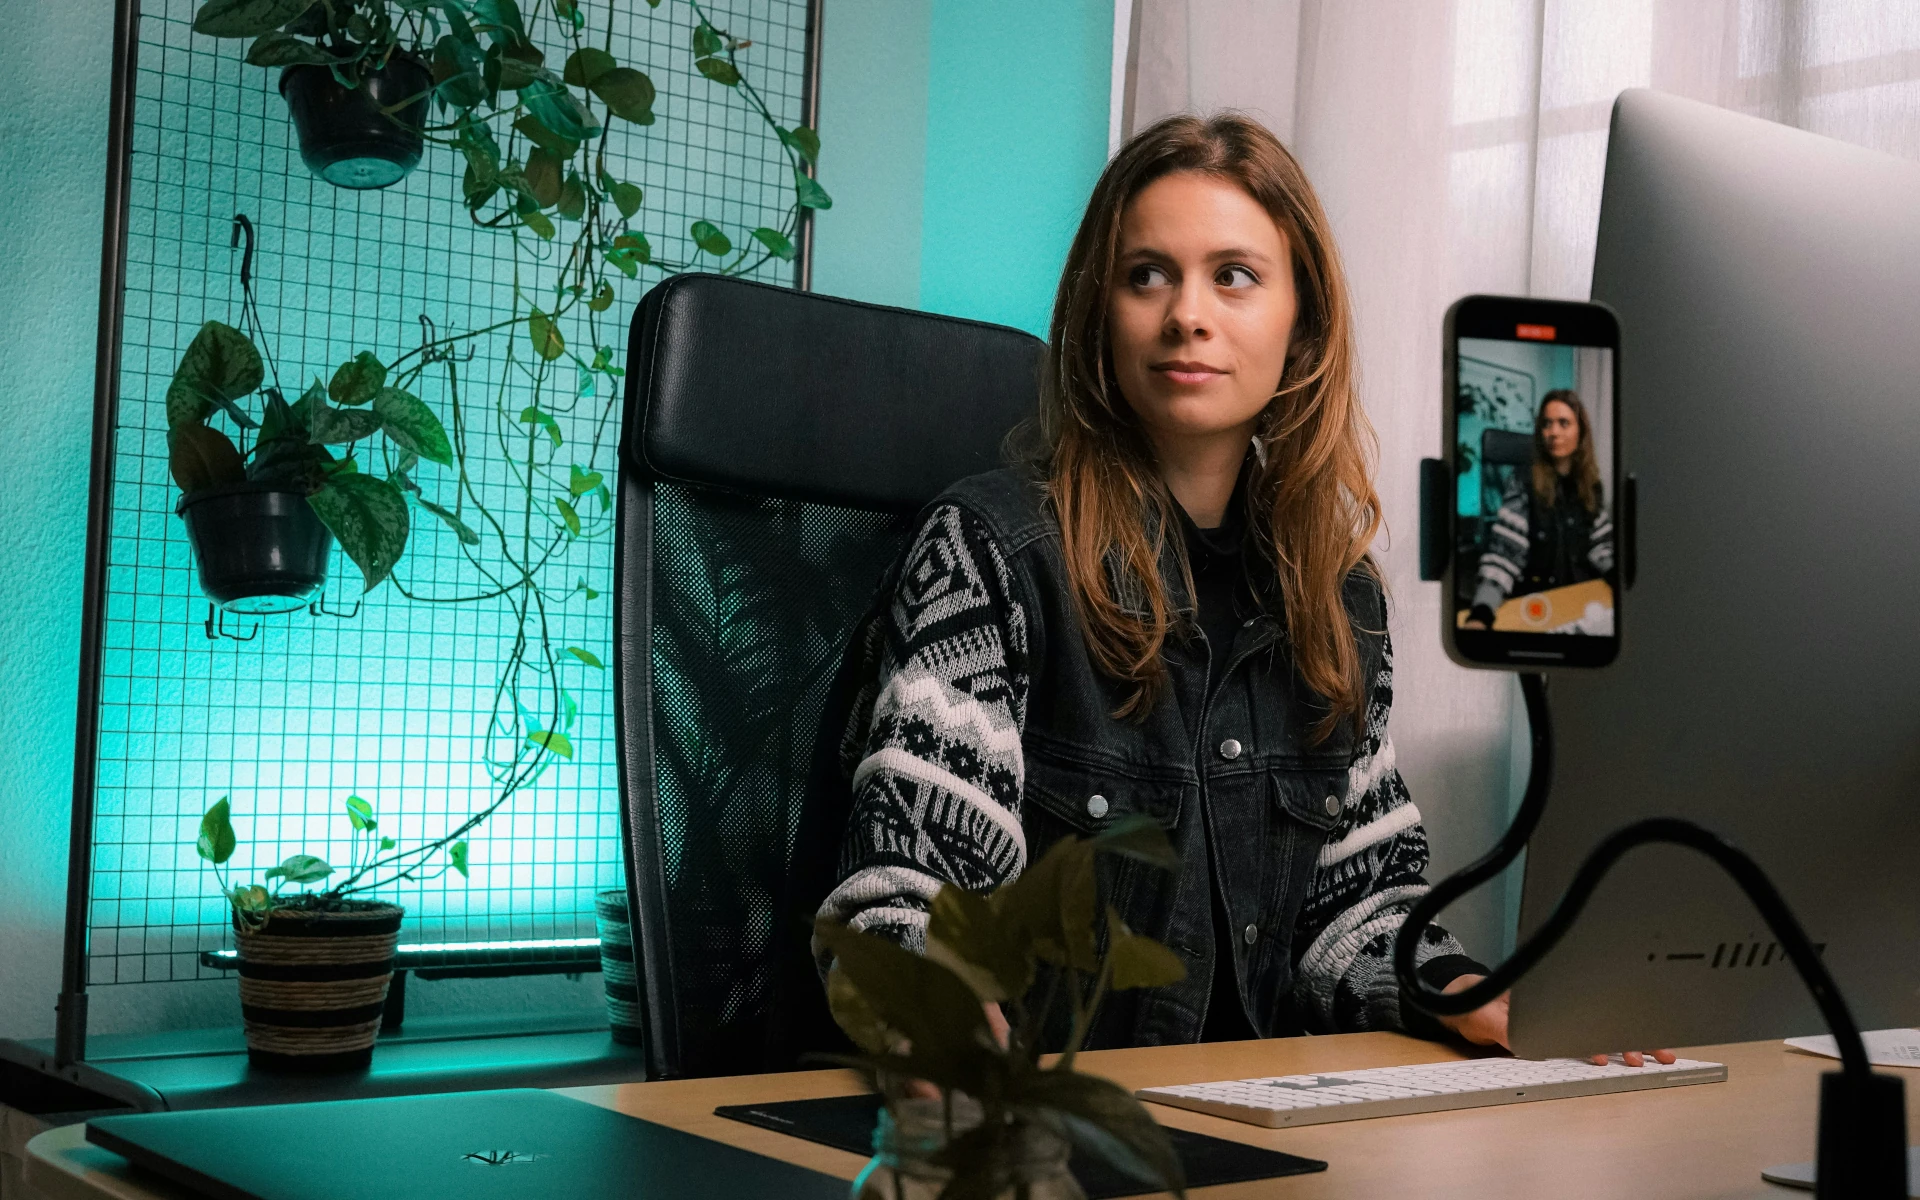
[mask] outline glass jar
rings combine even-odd
[[[983,1115],[979,1104],[967,1096],[953,1096],[950,1122],[945,1100],[937,1098],[895,1098],[882,1108],[874,1133],[874,1156],[851,1185],[853,1200],[936,1200],[953,1175],[951,1168],[931,1161],[946,1146],[950,1130],[955,1137],[979,1126]],[[1085,1195],[1068,1168],[1070,1145],[1046,1127],[1021,1122],[1003,1144],[1008,1160],[1005,1165],[1010,1184],[995,1200],[1085,1200]]]

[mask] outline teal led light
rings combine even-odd
[[[599,947],[600,940],[596,937],[577,937],[571,938],[523,939],[495,941],[416,943],[403,943],[396,946],[396,954],[423,954],[481,952],[523,950],[580,949]],[[231,948],[213,951],[213,957],[226,961],[236,960],[239,953]]]

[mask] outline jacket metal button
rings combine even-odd
[[[1255,943],[1258,937],[1258,930],[1255,924],[1250,923],[1243,929],[1243,939],[1246,945],[1251,946]]]
[[[1325,797],[1324,804],[1325,811],[1329,817],[1337,817],[1341,814],[1343,807],[1342,801],[1336,796],[1331,794]]]
[[[1242,745],[1237,739],[1227,738],[1219,745],[1219,753],[1223,759],[1233,760],[1239,757],[1243,749]]]
[[[1103,795],[1095,794],[1088,799],[1086,806],[1088,814],[1095,819],[1103,818],[1109,812],[1109,802]]]

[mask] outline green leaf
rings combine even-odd
[[[799,126],[791,130],[775,127],[781,142],[801,155],[806,161],[817,163],[820,145],[817,133],[809,127]]]
[[[616,297],[611,285],[603,281],[599,285],[589,303],[590,310],[596,312],[603,312],[610,308]]]
[[[535,406],[526,407],[520,416],[520,422],[539,425],[546,430],[554,448],[558,448],[562,443],[562,434],[557,422],[552,416]]]
[[[636,185],[625,182],[614,182],[608,190],[615,205],[625,219],[631,219],[643,204],[643,190]]]
[[[604,664],[600,658],[589,651],[578,647],[567,647],[564,652],[571,655],[588,666],[598,669],[604,669]]]
[[[538,308],[533,308],[529,318],[529,334],[536,352],[543,360],[551,361],[561,356],[565,350],[564,339],[550,317]]]
[[[569,531],[576,536],[580,535],[582,529],[580,520],[575,509],[564,497],[554,497],[554,503]]]
[[[729,87],[737,86],[741,78],[737,68],[728,60],[716,57],[704,57],[696,60],[694,65],[704,76],[713,81]]]
[[[528,156],[523,172],[528,187],[536,202],[542,208],[551,208],[560,202],[562,190],[562,160],[543,148],[536,147]]]
[[[618,64],[610,53],[595,47],[583,47],[569,56],[563,68],[563,80],[569,85],[585,88],[590,87],[594,81],[607,72],[616,69]]]
[[[777,257],[784,261],[793,261],[796,256],[796,250],[788,238],[781,232],[770,228],[762,227],[752,231],[752,236],[763,244]]]
[[[278,31],[271,31],[258,36],[246,54],[246,62],[251,65],[265,67],[300,65],[329,65],[335,60],[313,43]]]
[[[569,170],[557,204],[557,210],[560,216],[570,220],[580,221],[585,215],[587,198],[585,189],[577,173]]]
[[[317,445],[341,445],[353,443],[380,430],[381,420],[373,411],[361,408],[334,408],[326,403],[325,393],[311,393],[301,401],[310,405],[306,415],[310,441]]]
[[[448,847],[449,860],[453,868],[459,872],[463,878],[467,878],[469,873],[468,843],[462,840],[454,843]]]
[[[357,795],[351,795],[344,800],[351,827],[358,832],[373,829],[377,825],[371,803]]]
[[[173,427],[168,433],[169,463],[170,473],[183,492],[189,493],[215,486],[244,482],[246,478],[245,464],[239,450],[225,434],[198,422]]]
[[[1110,986],[1114,991],[1167,986],[1187,978],[1187,970],[1184,962],[1171,950],[1154,939],[1135,934],[1127,927],[1116,909],[1112,905],[1107,906],[1108,958],[1112,971]]]
[[[704,57],[719,54],[724,50],[724,42],[720,34],[706,20],[701,20],[692,31],[692,49],[696,57]]]
[[[208,0],[198,10],[193,21],[194,32],[213,37],[254,37],[279,28],[298,17],[310,7],[315,0]]]
[[[1021,998],[1033,982],[1036,961],[1030,946],[1014,922],[1003,921],[990,899],[949,884],[942,887],[933,901],[927,935],[929,955],[937,945],[960,961],[978,970],[989,986],[983,988],[978,980],[970,979],[983,1000],[1002,1001]]]
[[[571,464],[570,469],[569,492],[576,498],[600,487],[604,479],[601,472],[588,470],[584,471],[577,464]]]
[[[831,197],[815,180],[796,168],[794,174],[796,193],[800,206],[820,210],[830,209],[833,203]]]
[[[404,494],[395,485],[371,475],[354,473],[334,476],[308,497],[308,503],[339,542],[342,549],[362,572],[365,590],[370,591],[389,575],[405,550],[409,527],[408,510]]]
[[[483,71],[484,55],[473,42],[470,29],[465,39],[449,34],[439,39],[434,48],[431,65],[437,93],[441,100],[457,109],[470,109],[484,103],[488,93]]]
[[[832,969],[827,976],[827,991],[830,1012],[836,1023],[856,1046],[873,1054],[886,1054],[894,1050],[905,1037],[882,1022],[844,971]]]
[[[387,369],[371,351],[361,351],[354,358],[337,369],[328,386],[328,394],[336,404],[352,406],[364,405],[373,399],[385,382]]]
[[[1183,869],[1183,860],[1168,840],[1162,827],[1150,817],[1135,815],[1120,820],[1091,839],[1090,843],[1096,852],[1111,853],[1176,873]]]
[[[626,253],[632,260],[643,264],[651,261],[650,244],[645,236],[631,231],[626,231],[614,237],[612,245],[615,251]]]
[[[556,233],[555,227],[549,219],[538,211],[533,211],[520,214],[521,222],[544,240],[552,240]]]
[[[382,852],[394,849],[397,844],[396,840],[389,836],[383,836],[380,841],[379,847]]]
[[[306,854],[297,854],[287,858],[278,866],[267,871],[263,877],[269,880],[279,878],[290,884],[300,885],[321,881],[334,872],[334,868],[320,858]]]
[[[265,888],[259,885],[235,886],[228,894],[230,901],[237,910],[249,913],[265,913],[271,905],[271,897]]]
[[[977,995],[954,971],[881,937],[822,920],[815,923],[815,936],[878,1021],[911,1041],[912,1055],[931,1083],[980,1095],[999,1052]]]
[[[206,420],[218,405],[246,429],[256,424],[231,403],[259,388],[265,377],[262,359],[248,337],[236,328],[217,321],[208,321],[202,326],[184,352],[165,396],[169,427]]]
[[[538,731],[527,735],[526,742],[538,748],[542,748],[561,757],[571,760],[573,756],[573,749],[569,739],[562,733],[555,731]]]
[[[528,39],[522,17],[515,0],[474,0],[472,11],[481,28],[497,35],[503,34],[514,43],[526,43]]]
[[[584,593],[589,601],[599,598],[600,592],[588,585],[584,577],[577,578],[576,590]]]
[[[461,543],[471,546],[478,546],[481,541],[480,536],[453,512],[438,504],[422,497],[417,499],[418,505],[435,516],[454,532]]]
[[[200,826],[196,849],[198,856],[217,865],[226,863],[236,848],[236,838],[230,822],[230,807],[228,798],[223,796],[210,807],[203,816]]]
[[[585,142],[601,130],[565,85],[544,70],[518,92],[521,101],[547,129],[563,138],[577,142]]]
[[[453,451],[445,428],[429,406],[412,394],[399,388],[383,387],[373,398],[372,409],[386,435],[404,450],[441,465],[452,465]]]
[[[536,146],[562,161],[571,160],[579,148],[579,144],[560,137],[549,130],[531,115],[519,118],[512,127],[527,137]]]
[[[577,0],[553,0],[553,7],[556,15],[562,19],[568,21],[576,31],[584,27],[585,17],[579,10]]]
[[[656,97],[656,89],[647,74],[633,68],[616,66],[602,73],[588,85],[593,94],[603,101],[615,116],[639,125],[651,125],[656,121],[652,106]]]
[[[1097,900],[1091,843],[1063,837],[1010,883],[997,890],[992,897],[997,913],[1020,929],[1040,960],[1092,973],[1099,966],[1093,926]]]
[[[716,225],[703,219],[695,221],[691,227],[691,235],[699,249],[717,256],[724,256],[732,251],[732,243]]]

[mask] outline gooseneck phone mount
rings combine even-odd
[[[1394,946],[1394,969],[1403,996],[1434,1016],[1457,1016],[1474,1010],[1502,995],[1547,956],[1575,922],[1608,870],[1632,849],[1660,842],[1690,848],[1725,869],[1755,906],[1813,996],[1838,1047],[1842,1067],[1822,1077],[1817,1148],[1817,1200],[1906,1200],[1907,1136],[1903,1081],[1873,1072],[1857,1023],[1822,959],[1777,888],[1751,857],[1709,829],[1679,818],[1651,818],[1628,825],[1605,838],[1583,862],[1560,900],[1539,928],[1488,976],[1460,992],[1442,993],[1418,977],[1415,958],[1421,935],[1451,903],[1504,871],[1524,849],[1544,816],[1553,780],[1553,735],[1545,675],[1522,671],[1520,679],[1530,731],[1532,758],[1522,803],[1507,831],[1486,855],[1435,884],[1411,908]],[[1449,494],[1445,465],[1432,459],[1422,461],[1422,579],[1439,579],[1452,545],[1444,503]]]

